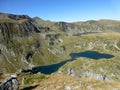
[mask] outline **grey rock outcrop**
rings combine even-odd
[[[87,71],[85,72],[80,76],[85,77],[94,78],[100,80],[106,81],[110,81],[111,79],[105,75],[99,74],[94,73],[94,72]]]
[[[18,90],[19,87],[17,78],[12,76],[13,77],[10,77],[4,80],[0,85],[0,90]]]
[[[77,76],[73,68],[69,68],[68,70],[68,74],[72,76]]]

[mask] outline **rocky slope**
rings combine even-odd
[[[32,18],[26,15],[16,15],[10,14],[0,13],[0,77],[1,81],[6,77],[6,73],[24,72],[26,73],[18,73],[18,80],[20,84],[20,89],[23,90],[28,89],[43,90],[54,90],[52,89],[61,90],[78,90],[82,89],[87,90],[109,90],[111,87],[111,90],[119,90],[120,82],[119,84],[120,78],[120,60],[119,62],[120,56],[120,28],[120,21],[108,20],[100,20],[96,21],[92,20],[84,22],[75,22],[71,23],[63,22],[59,22],[45,21],[38,17]]]
[[[39,65],[40,63],[43,64],[48,64],[46,63],[48,59],[44,58],[46,56],[42,55],[46,53],[44,53],[44,48],[46,51],[46,46],[44,40],[41,36],[40,34],[41,32],[41,27],[37,26],[36,22],[29,17],[30,16],[22,15],[18,15],[6,14],[0,13],[0,61],[1,63],[0,68],[1,66],[0,71],[6,73],[7,71],[12,72],[14,72],[20,69],[21,68],[31,67],[34,66],[34,62],[35,63]],[[46,59],[46,62],[42,61],[42,60]],[[42,29],[46,30],[47,29],[43,27]],[[36,61],[36,57],[38,58]],[[52,61],[48,61],[49,63]],[[52,56],[51,54],[50,58]],[[47,56],[47,51],[46,54]],[[39,57],[42,56],[44,57]],[[43,48],[43,52],[42,50]],[[48,54],[50,54],[49,52]]]
[[[120,22],[118,21],[106,20],[92,21],[94,20],[83,22],[76,22],[72,23],[62,22],[57,22],[45,21],[41,19],[38,17],[32,18],[26,15],[16,15],[10,14],[0,13],[0,71],[1,73],[14,72],[18,71],[21,69],[25,69],[40,65],[46,65],[56,63],[60,61],[66,60],[69,59],[69,54],[74,51],[78,51],[91,50],[91,49],[96,50],[97,45],[99,48],[104,46],[104,50],[112,50],[111,46],[117,53],[119,50],[119,41],[115,40],[108,40],[108,42],[107,43],[103,42],[101,44],[101,40],[98,39],[94,41],[94,40],[90,42],[86,41],[83,40],[87,38],[85,37],[79,42],[76,41],[79,40],[74,37],[81,37],[81,35],[92,34],[112,32],[119,32],[120,26]],[[83,49],[73,49],[79,47]],[[69,41],[72,40],[77,42],[73,42]],[[112,45],[114,41],[115,45]],[[74,48],[72,46],[73,44]]]
[[[23,85],[23,82],[20,86],[20,90],[26,90],[30,89],[35,90],[119,90],[120,88],[120,83],[118,82],[111,81],[113,82],[105,81],[103,81],[92,78],[85,78],[75,77],[65,74],[55,74],[44,76],[46,75],[35,74],[37,75],[28,75],[30,76],[25,78],[27,79],[23,81],[25,81]],[[26,83],[27,81],[27,85]]]

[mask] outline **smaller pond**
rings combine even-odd
[[[84,51],[86,52],[74,53],[70,53],[71,58],[74,59],[78,58],[79,57],[83,57],[97,60],[102,59],[109,59],[114,57],[114,55],[108,54],[100,53],[96,51]]]
[[[76,60],[76,58],[83,57],[93,59],[95,60],[106,59],[106,60],[114,57],[114,55],[101,53],[94,51],[86,51],[84,52],[76,53],[72,53],[68,54],[71,56],[71,59],[67,60],[65,60],[61,62],[54,64],[42,66],[34,67],[33,70],[34,71],[37,73],[38,72],[40,72],[44,74],[50,74],[55,72],[62,66],[68,62],[70,62],[74,60]]]
[[[55,72],[62,66],[68,62],[72,61],[72,59],[68,60],[66,60],[59,63],[49,65],[43,66],[34,67],[33,70],[35,70],[35,72],[39,72],[45,74],[50,74]]]

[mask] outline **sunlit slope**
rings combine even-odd
[[[48,64],[58,63],[58,62],[71,59],[71,54],[73,54],[88,51],[95,51],[101,53],[109,54],[114,55],[114,58],[119,55],[120,41],[119,39],[120,35],[119,36],[120,21],[107,20],[103,20],[93,21],[94,20],[83,22],[75,22],[71,23],[63,22],[57,22],[47,21],[43,20],[38,17],[32,18],[26,15],[16,15],[10,14],[0,13],[0,71],[3,73],[20,71],[18,70],[23,69],[31,68],[35,66],[50,65]]]

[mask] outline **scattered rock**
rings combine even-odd
[[[66,46],[61,46],[59,52],[60,53],[64,53],[66,50]]]
[[[18,90],[19,87],[18,82],[18,81],[15,75],[12,75],[12,76],[4,80],[0,85],[0,90]]]
[[[75,69],[69,68],[68,70],[68,74],[72,76],[76,76],[76,74],[74,70]]]
[[[62,70],[58,70],[58,74],[59,72],[60,74],[64,72]]]
[[[69,86],[65,86],[65,90],[71,90],[73,89]]]
[[[99,74],[97,74],[89,71],[85,71],[87,72],[84,72],[84,74],[80,76],[85,77],[96,78],[96,79],[105,81],[109,81],[112,80],[105,75]]]
[[[31,57],[32,59],[33,53],[34,52],[29,52],[25,57],[25,59],[28,61]]]
[[[22,69],[21,72],[30,74],[34,73],[34,71],[30,69]]]
[[[0,48],[0,50],[0,55],[2,52]]]
[[[64,41],[62,39],[58,39],[58,42],[61,43]]]
[[[48,45],[50,46],[53,46],[54,44],[54,42],[52,41],[51,42],[50,41]]]

